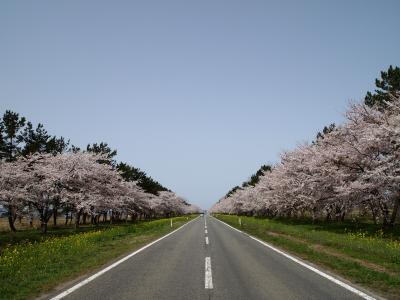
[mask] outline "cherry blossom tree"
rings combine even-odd
[[[97,153],[75,151],[66,153],[56,154],[37,153],[25,158],[20,158],[12,162],[0,162],[0,204],[4,205],[9,211],[9,221],[11,230],[15,230],[14,222],[17,216],[22,214],[27,206],[35,209],[40,219],[42,232],[46,233],[49,219],[60,208],[64,208],[74,213],[75,217],[75,226],[79,227],[81,216],[90,216],[94,224],[98,223],[101,215],[110,215],[110,222],[124,218],[127,222],[130,215],[132,220],[136,220],[140,216],[145,218],[170,217],[198,211],[196,207],[192,206],[173,192],[163,191],[156,195],[147,193],[134,181],[125,181],[118,170],[113,164],[103,163],[107,158],[105,154]]]
[[[8,212],[8,219],[10,228],[12,231],[16,231],[14,224],[17,217],[23,213],[24,201],[28,196],[25,186],[26,186],[28,179],[27,173],[23,171],[22,166],[19,162],[8,162],[0,161],[0,204],[7,208]]]
[[[400,98],[392,96],[392,100],[384,104],[387,109],[383,110],[378,107],[371,107],[364,104],[351,104],[346,113],[347,121],[342,125],[319,135],[317,140],[311,144],[302,144],[292,151],[284,152],[281,156],[281,161],[273,167],[271,172],[264,173],[254,188],[250,187],[239,188],[218,201],[212,208],[211,212],[218,212],[255,215],[295,217],[309,215],[315,218],[321,218],[343,220],[346,214],[355,210],[359,212],[369,211],[374,221],[391,226],[395,223],[400,205]]]

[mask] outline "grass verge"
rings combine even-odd
[[[219,214],[214,216],[236,228],[237,228],[272,244],[337,274],[350,281],[365,287],[385,297],[392,299],[400,299],[400,250],[399,227],[385,232],[380,227],[369,224],[359,224],[348,222],[340,224],[334,223],[313,223],[308,220],[278,220],[241,216],[241,226],[237,216]]]
[[[24,232],[20,234],[31,239],[16,238],[19,242],[2,247],[0,254],[0,299],[24,299],[33,297],[50,290],[60,283],[77,277],[81,275],[95,270],[109,261],[134,250],[174,230],[193,218],[194,216],[188,218],[184,217],[173,218],[173,228],[170,227],[170,219],[163,219],[133,224],[109,226],[80,232],[74,234],[71,230],[61,235],[37,239],[35,232]]]

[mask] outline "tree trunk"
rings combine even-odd
[[[134,222],[135,222],[137,218],[137,214],[133,213],[131,215],[131,221]]]
[[[10,140],[9,155],[9,161],[11,162],[13,159],[12,151],[13,147],[13,139],[11,136]]]
[[[42,234],[46,234],[47,232],[47,223],[42,221],[41,224],[41,232]]]
[[[79,228],[79,220],[80,222],[81,211],[80,211],[78,212],[77,212],[76,216],[75,225],[75,229]]]
[[[345,219],[345,217],[346,213],[344,211],[341,215],[341,221],[342,223]]]
[[[399,209],[400,203],[400,194],[398,197],[397,195],[394,206],[390,220],[390,226],[393,226],[396,220],[397,214]]]
[[[380,207],[383,220],[383,224],[385,228],[388,224],[389,210],[386,204],[380,202]]]
[[[55,228],[57,225],[57,210],[58,209],[54,208],[53,213],[53,224]]]
[[[326,213],[326,217],[325,221],[328,222],[331,220],[331,213],[330,212],[326,212],[327,214]]]
[[[15,229],[13,217],[9,211],[8,215],[8,218],[9,226],[11,230],[11,231],[16,232],[16,227]]]
[[[9,226],[11,231],[16,232],[16,229],[14,224],[15,222],[16,217],[14,211],[13,207],[10,204],[8,207],[8,218]]]
[[[47,234],[48,222],[53,214],[53,211],[49,211],[49,210],[47,207],[38,211],[40,212],[41,230],[42,234]]]
[[[371,211],[373,219],[375,225],[377,225],[378,221],[377,220],[376,212],[372,203],[371,202],[370,200],[369,204]]]

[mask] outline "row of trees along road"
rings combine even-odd
[[[287,217],[291,218],[311,216],[313,219],[342,220],[350,213],[360,215],[387,226],[393,226],[396,222],[400,204],[400,68],[390,66],[388,70],[381,73],[381,79],[376,79],[376,89],[374,93],[368,92],[363,103],[351,104],[346,112],[346,122],[339,126],[332,124],[324,128],[313,142],[300,145],[296,149],[282,153],[280,162],[273,166],[264,166],[247,182],[234,188],[211,208],[211,212],[273,217]]]
[[[199,208],[190,204],[185,200],[166,188],[139,169],[122,162],[116,163],[115,158],[117,151],[110,148],[107,143],[89,144],[84,151],[73,145],[66,138],[49,135],[42,124],[38,124],[36,128],[17,113],[6,110],[0,122],[0,205],[7,209],[8,221],[11,230],[16,231],[15,222],[17,218],[27,218],[31,221],[37,216],[40,220],[42,232],[46,234],[49,220],[53,217],[53,224],[57,225],[57,215],[62,211],[66,217],[66,225],[74,216],[76,228],[81,222],[85,223],[89,216],[91,223],[96,224],[110,216],[110,222],[125,220],[147,219],[161,217],[168,217],[199,212]]]

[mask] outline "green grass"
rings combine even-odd
[[[24,299],[33,297],[50,290],[61,282],[69,280],[81,275],[95,270],[109,261],[140,247],[188,222],[186,217],[173,218],[173,228],[170,227],[170,219],[164,219],[133,224],[82,228],[80,233],[67,228],[51,231],[49,235],[44,238],[35,231],[26,231],[14,233],[1,233],[0,238],[4,240],[0,255],[0,299]]]
[[[300,257],[335,273],[355,283],[374,291],[379,294],[392,299],[400,299],[400,231],[399,227],[384,231],[379,226],[352,222],[336,223],[327,223],[321,222],[313,223],[309,220],[301,220],[269,219],[241,216],[242,227],[239,223],[239,217],[230,215],[216,215],[217,218],[252,235],[264,240]]]

